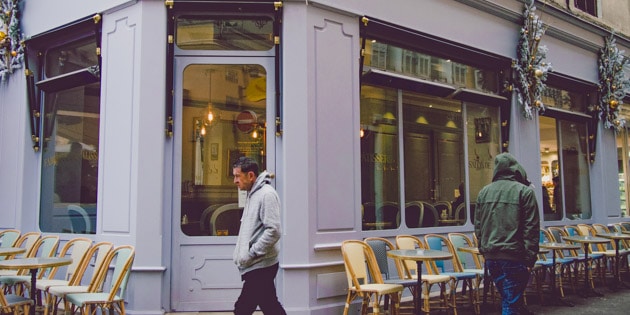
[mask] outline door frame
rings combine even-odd
[[[183,81],[183,72],[186,67],[193,64],[213,64],[217,65],[242,64],[258,64],[265,68],[267,88],[266,95],[266,168],[270,173],[275,174],[276,166],[276,138],[275,119],[276,115],[275,96],[275,56],[179,56],[174,57],[173,85],[174,95],[174,131],[173,144],[171,200],[170,231],[171,236],[170,283],[170,306],[173,311],[208,311],[232,309],[234,303],[242,285],[238,271],[232,260],[231,253],[236,242],[237,236],[189,236],[183,233],[180,227],[181,209],[181,177],[182,153]],[[212,266],[213,272],[223,276],[224,280],[212,283],[212,279],[187,278],[185,273],[178,272],[184,268],[184,260],[193,259],[194,256],[202,257],[203,263],[197,267],[202,268],[207,264]],[[202,286],[201,290],[207,290],[206,297],[189,300],[184,297],[196,296],[186,291],[192,291],[193,286],[186,286],[193,281]],[[191,247],[194,254],[183,257],[183,247],[189,255]],[[275,186],[275,177],[271,184]]]

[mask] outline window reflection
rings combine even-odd
[[[195,64],[187,66],[183,72],[183,92],[181,190],[181,226],[183,233],[192,236],[226,236],[238,234],[242,209],[238,204],[239,196],[232,177],[232,164],[239,156],[248,156],[257,160],[261,170],[266,169],[266,69],[260,65],[247,64],[215,65],[211,64]]]
[[[181,16],[176,19],[177,26],[176,43],[179,48],[189,50],[240,50],[263,51],[269,50],[274,46],[273,37],[273,22],[272,18],[267,16],[249,17],[245,18],[241,17],[195,16]]]

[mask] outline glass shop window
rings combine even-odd
[[[401,213],[399,187],[398,124],[398,111],[397,90],[364,85],[361,92],[361,110],[360,114],[361,128],[362,212],[362,222],[363,230],[394,229],[400,227]]]
[[[493,158],[501,152],[500,110],[497,106],[467,102],[453,98],[409,91],[414,89],[404,85],[380,86],[385,80],[370,82],[369,69],[382,70],[406,77],[406,82],[443,87],[450,84],[451,94],[459,88],[466,90],[475,90],[478,95],[497,95],[497,73],[387,44],[367,40],[364,63],[365,76],[361,88],[361,158],[362,214],[363,230],[378,230],[463,225],[472,222],[476,195],[483,186],[491,182],[493,173]]]
[[[267,51],[274,47],[273,20],[270,16],[246,17],[186,15],[177,17],[176,22],[176,45],[180,48],[186,50],[232,50]]]
[[[627,205],[629,191],[630,167],[630,131],[628,125],[620,131],[616,133],[617,137],[616,137],[618,164],[618,177],[620,200],[620,217],[626,217],[630,216],[628,212],[628,203]],[[630,121],[630,111],[628,108],[629,104],[626,102],[620,106],[620,118],[625,120],[627,125]]]
[[[589,174],[590,170],[587,136],[587,122],[556,117],[551,110],[547,110],[544,116],[539,117],[540,132],[542,184],[543,194],[543,212],[545,221],[550,221],[566,219],[571,220],[589,219],[591,215],[590,181]]]
[[[38,82],[37,86],[43,91],[42,118],[42,159],[40,215],[40,229],[44,232],[55,232],[89,234],[95,234],[97,209],[99,140],[100,106],[100,79],[96,49],[97,45],[94,36],[67,43],[60,46],[51,47],[44,52],[44,79]]]

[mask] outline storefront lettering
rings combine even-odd
[[[480,170],[483,169],[492,169],[491,162],[490,160],[484,160],[476,159],[474,160],[470,160],[469,163],[469,168]]]
[[[373,163],[376,170],[385,171],[394,171],[398,170],[398,162],[394,159],[392,155],[386,154],[375,153],[371,154],[372,153],[367,153],[362,155],[362,162]]]

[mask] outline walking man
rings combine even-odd
[[[270,175],[265,171],[259,174],[259,167],[256,161],[248,157],[240,157],[233,165],[234,184],[242,191],[247,191],[247,195],[233,259],[240,272],[242,281],[244,281],[241,293],[235,304],[234,315],[251,315],[258,305],[265,315],[285,315],[286,313],[278,299],[274,282],[279,266],[278,258],[281,220],[280,219],[280,205],[279,198],[275,190],[270,184]]]
[[[476,235],[479,241],[479,250],[485,259],[485,266],[489,273],[502,297],[502,315],[530,314],[524,307],[522,297],[528,282],[531,270],[537,259],[540,228],[538,206],[534,191],[530,186],[526,173],[522,167],[510,153],[502,153],[495,157],[493,180],[480,191],[477,200],[474,223]]]

